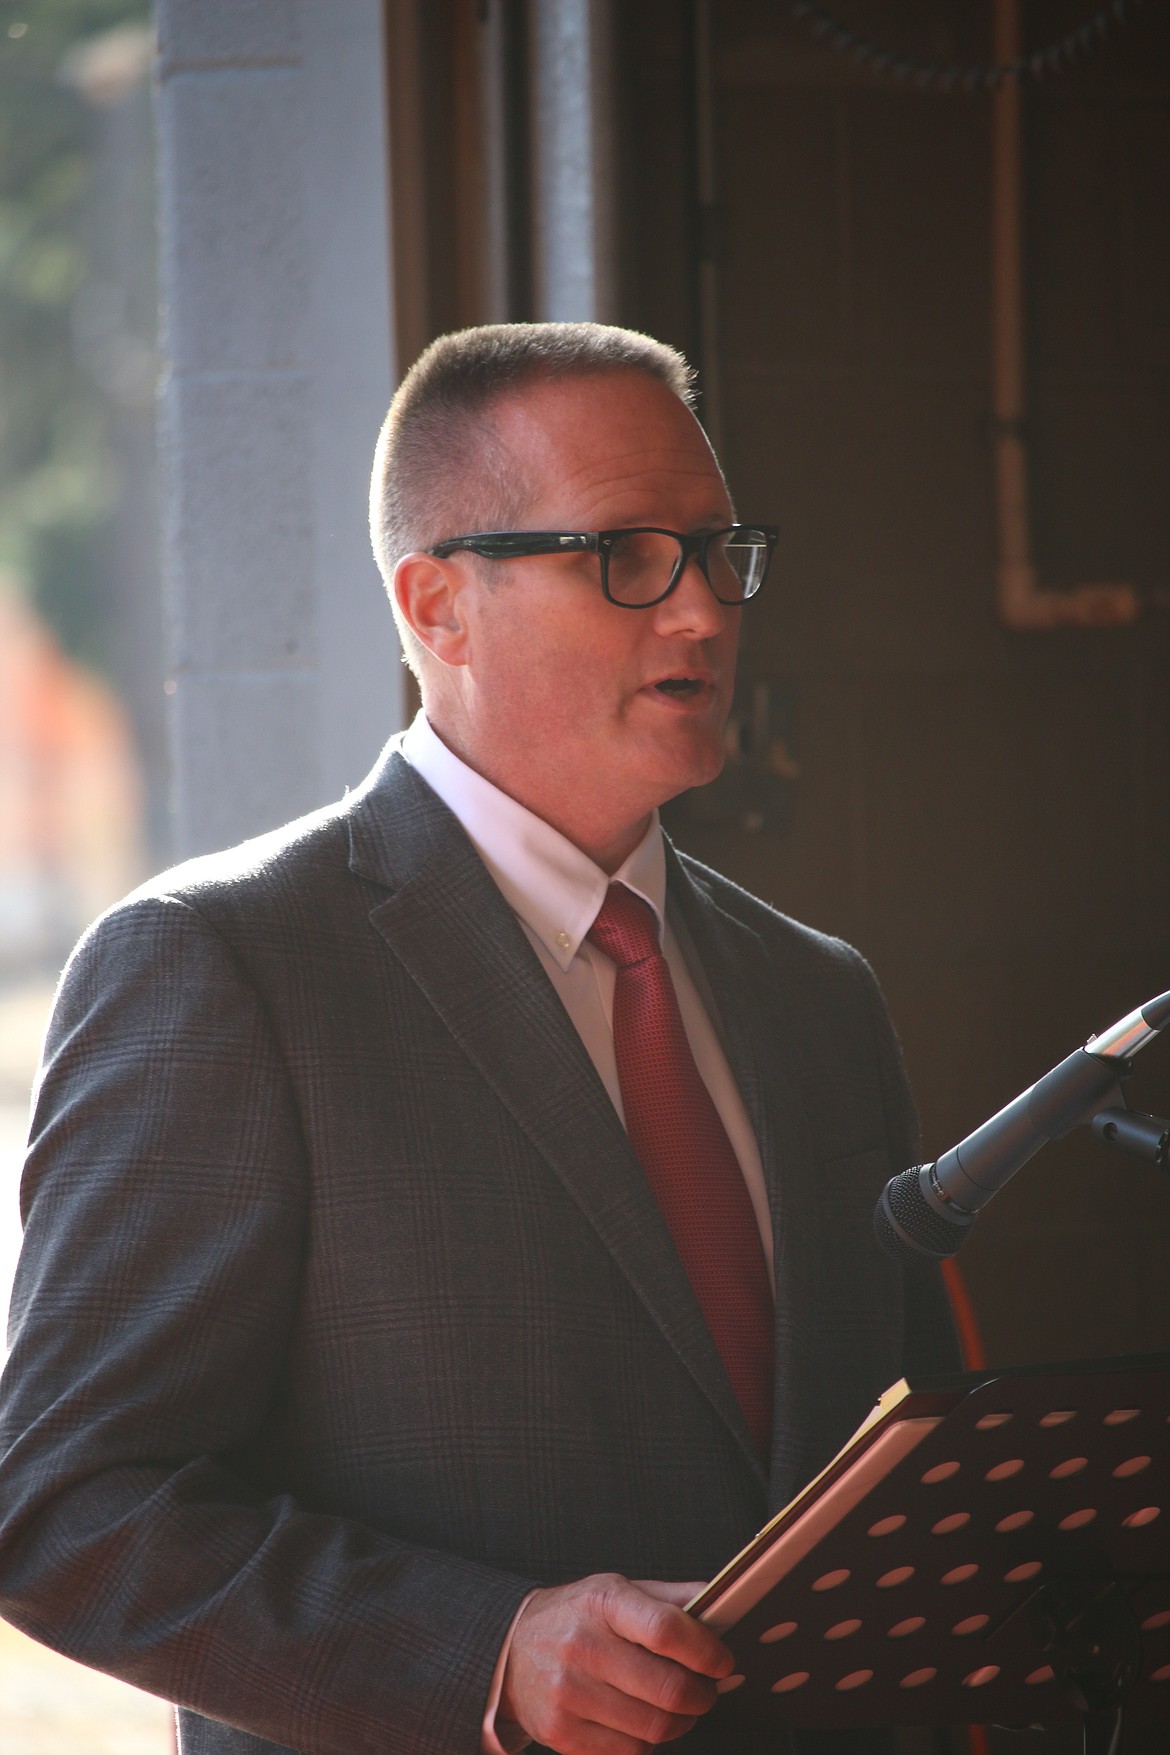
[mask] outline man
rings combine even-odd
[[[766,566],[770,533],[738,525],[720,470],[691,411],[685,363],[647,338],[590,325],[515,325],[441,338],[404,381],[381,436],[372,495],[374,534],[425,714],[344,803],[229,854],[194,862],[147,885],[83,940],[65,978],[37,1092],[0,1452],[0,1605],[31,1634],[180,1703],[182,1749],[199,1755],[499,1750],[533,1739],[571,1755],[626,1755],[694,1730],[692,1747],[749,1748],[715,1700],[730,1654],[680,1606],[836,1448],[904,1364],[907,1335],[947,1356],[933,1280],[909,1286],[873,1249],[869,1215],[883,1180],[912,1154],[912,1110],[873,976],[854,951],[799,927],[664,845],[656,806],[719,772],[740,625]]]

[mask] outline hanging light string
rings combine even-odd
[[[1073,62],[1092,52],[1107,35],[1126,23],[1142,0],[1113,0],[1099,7],[1084,23],[1040,49],[1008,63],[954,64],[922,61],[885,48],[867,36],[844,24],[815,0],[794,0],[790,15],[830,49],[850,56],[857,64],[875,74],[926,89],[961,90],[996,89],[1006,81],[1041,80],[1066,71]]]

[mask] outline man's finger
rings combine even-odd
[[[681,1737],[716,1701],[715,1681],[731,1671],[732,1657],[710,1631],[686,1615],[673,1597],[693,1595],[685,1586],[662,1587],[660,1595],[651,1594],[618,1575],[601,1575],[569,1585],[535,1592],[515,1624],[503,1679],[499,1712],[546,1745],[570,1755],[626,1755]],[[612,1738],[629,1739],[629,1751],[619,1751]]]
[[[686,1734],[715,1700],[714,1685],[691,1677],[692,1688],[703,1692],[692,1711],[675,1711],[655,1703],[640,1691],[630,1692],[627,1678],[603,1681],[589,1676],[581,1679],[562,1696],[561,1707],[566,1722],[576,1721],[576,1733],[580,1737],[586,1728],[628,1738],[640,1748],[672,1741]],[[647,1693],[656,1692],[655,1682],[649,1682]]]
[[[718,1680],[731,1673],[735,1663],[728,1648],[703,1624],[684,1613],[681,1605],[655,1596],[624,1579],[614,1579],[603,1594],[603,1611],[610,1625],[618,1636],[700,1675]]]
[[[640,1579],[631,1581],[635,1587],[657,1600],[670,1603],[682,1609],[705,1588],[708,1581],[684,1583]]]

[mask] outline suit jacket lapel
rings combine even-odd
[[[815,1368],[817,1337],[808,1333],[810,1313],[820,1306],[817,1241],[822,1231],[812,1207],[817,1195],[814,1142],[800,1086],[792,1070],[800,1064],[799,1046],[791,1039],[797,1023],[787,1008],[776,970],[756,932],[721,907],[699,868],[684,866],[668,845],[668,889],[684,920],[708,981],[718,1015],[716,1021],[759,1147],[771,1209],[776,1287],[775,1369],[776,1377],[770,1488],[770,1503],[783,1506],[805,1480],[810,1435],[816,1423]]]
[[[746,1424],[663,1219],[611,1102],[567,1014],[519,925],[454,816],[395,751],[352,803],[350,868],[392,891],[371,910],[370,920],[478,1070],[573,1197],[694,1379],[737,1439],[758,1474],[761,1469]]]

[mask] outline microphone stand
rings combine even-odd
[[[1129,1602],[1114,1579],[1087,1604],[1070,1604],[1053,1592],[1040,1611],[1050,1632],[1048,1642],[1054,1671],[1083,1714],[1083,1755],[1123,1755],[1125,1744],[1125,1695],[1136,1673],[1140,1650],[1140,1635]],[[1118,1087],[1124,1104],[1101,1109],[1091,1120],[1092,1131],[1101,1142],[1165,1171],[1170,1170],[1170,1120],[1129,1109],[1123,1080]]]
[[[1124,1755],[1125,1697],[1140,1673],[1141,1633],[1131,1605],[1117,1578],[1081,1577],[1046,1584],[1033,1608],[1034,1626],[1064,1695],[1082,1716],[1083,1755]]]

